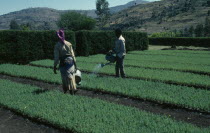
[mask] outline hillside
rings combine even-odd
[[[11,20],[15,20],[18,24],[24,24],[29,23],[34,27],[32,28],[36,30],[51,29],[57,29],[57,27],[56,22],[59,20],[60,14],[67,12],[69,10],[63,11],[47,8],[29,8],[20,11],[12,12],[11,13],[0,16],[0,29],[9,29],[9,25],[11,21]],[[82,14],[86,14],[87,16],[96,17],[97,17],[94,10],[72,10],[70,11],[74,11],[78,12]]]
[[[74,11],[78,12],[82,14],[86,14],[88,16],[95,18],[98,16],[95,14],[95,10],[62,10],[64,11],[47,8],[29,8],[19,11],[13,12],[3,15],[0,16],[0,30],[3,29],[9,29],[9,25],[11,21],[12,20],[16,20],[18,24],[24,24],[29,23],[33,26],[32,29],[36,30],[53,29],[57,29],[57,27],[56,23],[58,20],[61,13],[64,13],[68,11]],[[136,2],[132,1],[128,3],[127,4],[114,7],[111,7],[110,10],[111,13],[115,13],[135,5],[135,3]],[[149,3],[143,0],[137,0],[136,3],[136,5],[140,4]]]
[[[150,3],[148,1],[144,0],[135,0],[137,1],[133,1],[126,3],[128,4],[122,5],[121,5],[113,7],[110,8],[110,12],[113,14],[121,11],[130,7],[141,4]]]
[[[198,24],[203,24],[205,20],[205,18],[209,15],[208,12],[210,9],[208,6],[207,1],[209,0],[163,0],[161,1],[153,2],[145,4],[138,5],[122,11],[113,15],[110,20],[109,24],[111,28],[115,28],[119,27],[125,30],[129,30],[142,31],[150,33],[167,31],[178,30],[190,27],[192,25],[194,26]]]

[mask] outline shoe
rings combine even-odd
[[[77,90],[74,90],[73,92],[75,95],[78,91],[78,88]]]
[[[126,76],[122,76],[122,78],[126,78]]]
[[[74,95],[74,91],[72,90],[70,90],[70,94],[73,95]]]

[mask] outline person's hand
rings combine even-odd
[[[54,69],[54,74],[57,74],[56,69],[57,69],[55,65],[54,67],[53,71]]]

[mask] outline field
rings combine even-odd
[[[176,50],[150,50],[146,51],[137,51],[129,52],[125,58],[125,70],[127,79],[114,78],[115,68],[114,64],[109,65],[102,68],[99,65],[106,62],[103,55],[95,55],[87,57],[77,57],[77,65],[82,72],[82,83],[76,96],[66,95],[61,92],[61,81],[60,74],[55,75],[52,70],[53,60],[40,60],[31,62],[27,65],[5,64],[0,64],[0,105],[30,118],[35,119],[42,123],[52,125],[56,128],[70,132],[146,132],[144,133],[153,132],[210,132],[210,61],[210,51]]]

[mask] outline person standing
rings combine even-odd
[[[122,35],[122,30],[120,29],[116,29],[115,32],[115,34],[117,38],[115,42],[115,47],[114,51],[116,54],[116,64],[115,68],[116,72],[116,77],[120,77],[120,74],[122,78],[123,78],[127,77],[125,76],[124,67],[124,59],[126,54],[125,41],[124,37]]]
[[[56,69],[57,69],[57,65],[59,64],[59,68],[61,73],[62,83],[62,85],[64,93],[67,93],[68,89],[72,95],[76,93],[77,89],[76,87],[75,76],[74,74],[76,70],[75,69],[75,64],[76,60],[72,45],[71,43],[65,40],[65,35],[64,30],[60,30],[56,32],[59,40],[55,46],[54,49],[54,73],[57,74]]]

